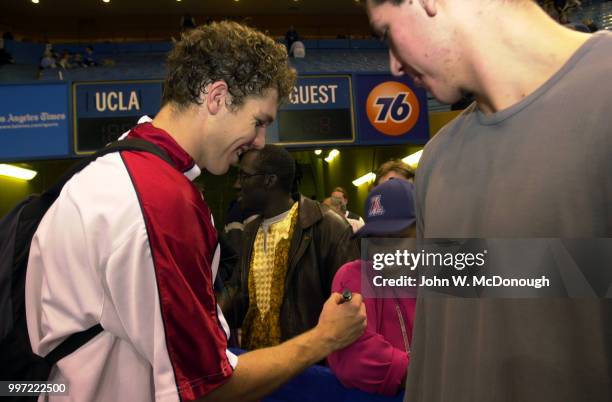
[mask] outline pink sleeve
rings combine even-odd
[[[380,334],[376,333],[376,299],[371,299],[365,300],[368,324],[365,332],[357,341],[345,348],[333,353],[328,356],[328,364],[341,383],[348,388],[356,388],[368,392],[391,396],[396,395],[405,379],[409,360],[408,354],[404,351],[394,347]],[[354,261],[341,267],[334,279],[332,287],[333,291],[340,292],[346,289],[358,294],[361,290],[360,275],[360,261]]]

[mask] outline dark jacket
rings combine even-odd
[[[298,219],[292,239],[289,255],[289,265],[285,280],[285,290],[280,315],[281,341],[285,341],[314,327],[317,323],[323,305],[331,293],[331,286],[335,273],[342,265],[359,257],[357,244],[351,237],[353,233],[351,227],[344,219],[328,208],[316,201],[301,197],[298,209]],[[232,328],[240,328],[249,306],[248,285],[248,276],[254,241],[262,220],[258,218],[245,226],[243,238],[243,248],[239,263],[228,285],[229,299],[221,303],[226,318]]]

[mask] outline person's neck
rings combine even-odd
[[[198,132],[201,128],[202,121],[196,108],[187,108],[184,110],[180,110],[175,106],[171,104],[165,104],[152,121],[153,126],[164,130],[200,165],[202,164],[201,148],[197,145],[202,139],[198,137]]]
[[[274,217],[283,213],[287,211],[292,207],[295,202],[290,195],[284,195],[277,197],[270,197],[273,199],[266,207],[263,213],[263,218],[268,219]]]
[[[465,89],[474,94],[480,110],[486,114],[491,114],[512,106],[535,91],[554,75],[589,38],[589,35],[573,31],[559,25],[548,16],[534,3],[521,5],[493,8],[487,13],[488,17],[477,19],[481,23],[470,27],[467,41],[469,50],[466,54],[467,77],[472,77]]]

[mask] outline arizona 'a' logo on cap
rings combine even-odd
[[[368,213],[368,217],[379,216],[384,215],[385,211],[381,203],[381,195],[377,195],[373,197],[372,198],[370,202],[370,207]]]

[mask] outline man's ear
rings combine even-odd
[[[428,16],[430,17],[434,17],[437,13],[437,0],[419,0],[422,6],[425,10]]]
[[[229,100],[230,96],[227,84],[226,82],[221,80],[212,83],[207,86],[207,91],[202,93],[202,100],[208,110],[209,114],[214,115],[218,113],[229,104]]]

